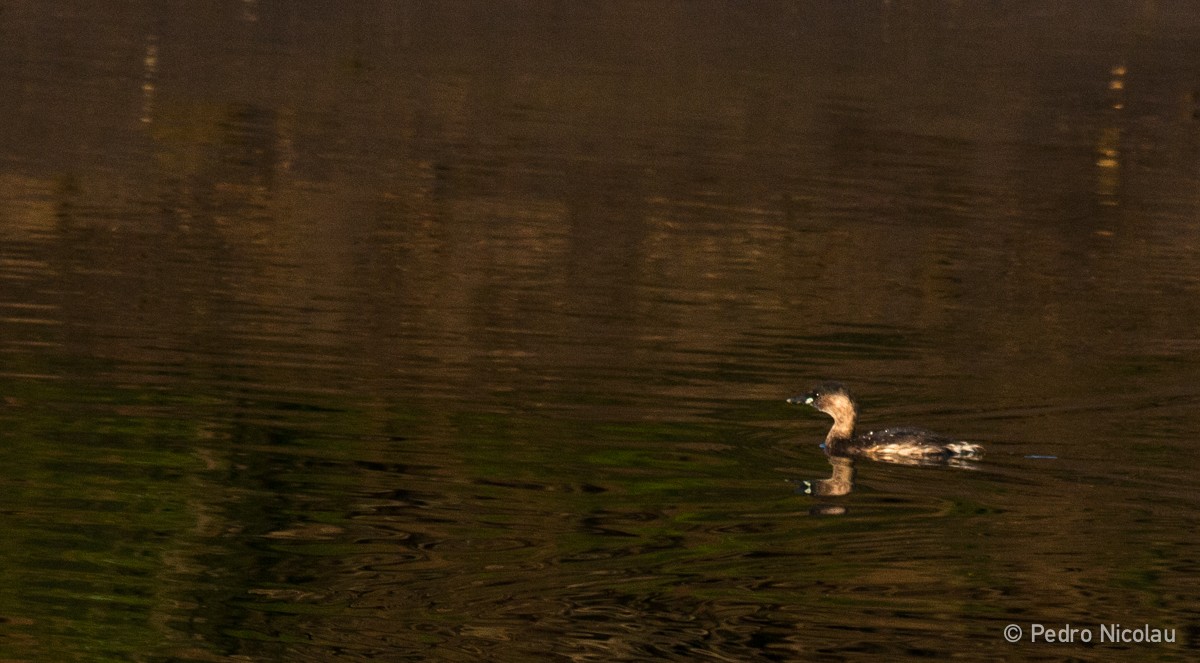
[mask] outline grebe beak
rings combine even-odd
[[[803,395],[799,396],[788,398],[786,402],[790,404],[799,404],[812,405],[813,401],[813,397],[810,395]]]

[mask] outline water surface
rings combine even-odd
[[[1189,3],[718,3],[366,3],[341,9],[245,2],[10,5],[0,11],[0,443],[1,657],[10,660],[368,661],[863,660],[961,656],[977,660],[1191,660],[1200,640],[1200,566],[1196,551],[1200,349],[1200,110],[1200,24]],[[916,424],[987,444],[988,456],[974,469],[860,464],[849,496],[811,499],[789,481],[830,476],[819,445],[829,421],[783,400],[829,377],[849,383],[862,398],[864,426]],[[1174,630],[1175,643],[1030,643],[1030,627],[1116,623]],[[1009,623],[1025,629],[1016,645],[1002,637]]]

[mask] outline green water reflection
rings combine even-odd
[[[292,403],[285,411],[298,430],[250,423],[219,430],[174,421],[160,413],[82,417],[77,430],[64,430],[55,413],[20,404],[25,430],[6,433],[6,511],[8,515],[6,615],[22,649],[41,659],[208,656],[223,652],[265,658],[309,657],[334,650],[356,656],[519,659],[552,649],[577,658],[683,656],[706,650],[735,658],[865,650],[936,654],[989,643],[1001,623],[1024,619],[1105,620],[1110,605],[1171,624],[1190,601],[1183,577],[1193,563],[1184,528],[1191,524],[1163,493],[1159,505],[1141,503],[1148,493],[1054,467],[1034,477],[1016,460],[979,472],[867,465],[861,470],[866,488],[839,517],[818,517],[782,481],[792,470],[770,466],[780,452],[816,471],[821,456],[787,448],[780,438],[767,450],[737,424],[642,423],[594,428],[535,416],[454,416],[427,428],[429,413],[395,411],[409,437],[364,430],[380,418],[327,407],[309,410]],[[279,410],[226,403],[228,419],[268,419]],[[131,398],[122,408],[148,408],[147,399]],[[1163,539],[1171,518],[1181,537]],[[188,653],[198,636],[206,654]],[[1083,491],[1089,499],[1063,499]]]

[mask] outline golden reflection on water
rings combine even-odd
[[[155,81],[158,68],[158,46],[156,36],[148,35],[146,41],[145,52],[143,60],[144,69],[142,86],[143,98],[143,103],[141,119],[142,123],[151,123],[154,113]]]
[[[1101,205],[1119,205],[1121,142],[1125,103],[1125,78],[1129,68],[1123,64],[1117,64],[1110,71],[1112,78],[1108,81],[1110,116],[1113,125],[1101,129],[1097,146],[1097,193]]]

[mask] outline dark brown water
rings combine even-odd
[[[1190,2],[969,3],[365,2],[353,4],[234,2],[4,3],[0,8],[0,584],[0,659],[16,661],[615,661],[882,660],[955,656],[970,660],[1193,660],[1200,645],[1200,492],[1200,16]],[[813,500],[788,481],[830,476],[819,445],[829,420],[783,400],[825,377],[846,381],[862,396],[864,425],[917,424],[987,444],[988,456],[973,469],[860,463],[850,495]],[[1102,624],[1169,631],[1175,643],[1100,642]],[[1092,642],[1032,643],[1034,629],[1070,626],[1087,630]],[[1005,642],[1006,625],[1022,627],[1020,643]]]

